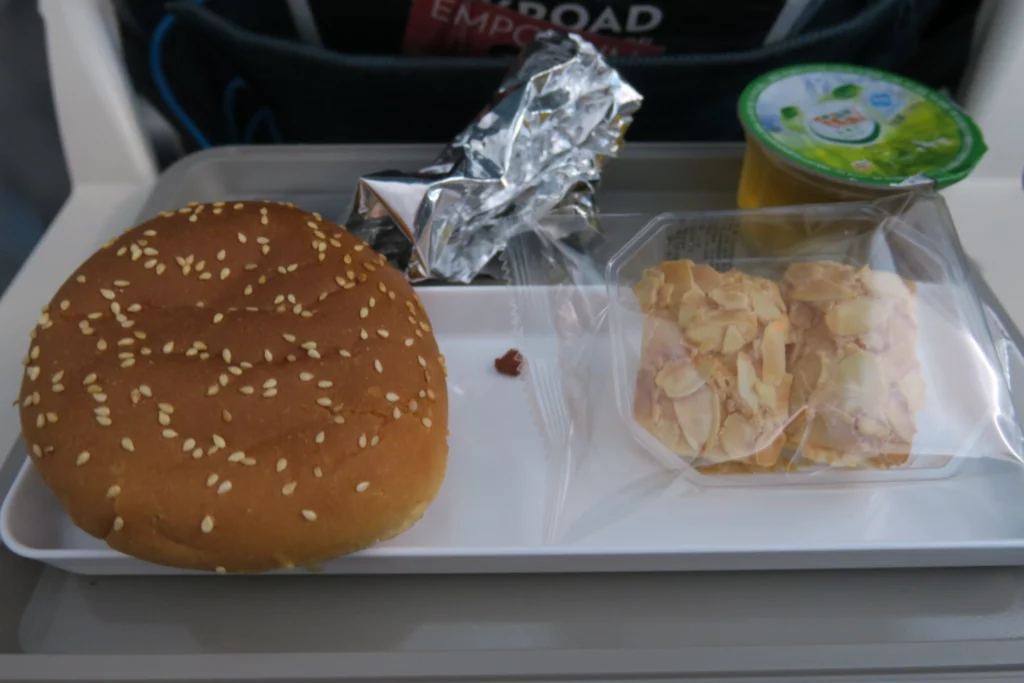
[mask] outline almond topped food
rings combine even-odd
[[[914,285],[891,273],[829,262],[792,263],[780,283],[734,270],[720,272],[709,266],[683,260],[666,262],[645,271],[633,290],[644,318],[633,411],[634,420],[667,447],[706,473],[737,473],[825,466],[849,468],[890,468],[907,463],[916,430],[916,413],[924,406],[925,390],[917,353],[917,303]]]
[[[125,554],[166,565],[223,572],[247,572],[310,565],[400,534],[421,517],[443,482],[448,452],[446,370],[425,309],[404,276],[344,228],[286,203],[247,201],[194,205],[160,215],[108,242],[64,282],[33,331],[20,397],[22,429],[36,468],[77,525]]]
[[[785,352],[790,325],[778,286],[769,280],[734,271],[720,273],[711,267],[685,260],[666,262],[647,270],[634,290],[645,317],[633,417],[676,454],[695,460],[701,466],[739,462],[759,469],[776,466],[785,440],[784,430],[789,414],[789,394],[792,377],[786,370]]]
[[[790,405],[796,418],[787,430],[790,442],[808,460],[835,466],[884,468],[902,465],[907,461],[916,431],[915,414],[924,406],[925,390],[917,353],[918,324],[915,285],[894,274],[830,262],[794,263],[787,268],[781,286],[789,307],[793,343],[789,351],[788,364],[794,378]]]

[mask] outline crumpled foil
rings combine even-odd
[[[580,214],[597,226],[593,194],[604,160],[620,152],[625,132],[643,99],[608,63],[593,45],[576,35],[547,31],[525,48],[489,106],[447,147],[435,163],[414,173],[382,172],[360,178],[347,222],[348,229],[368,242],[415,281],[430,279],[465,283],[486,272],[510,238],[553,209]]]

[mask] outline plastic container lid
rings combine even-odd
[[[878,70],[842,64],[811,64],[785,68],[764,74],[746,87],[740,98],[738,115],[749,136],[797,166],[838,181],[883,187],[906,186],[933,182],[939,189],[955,183],[970,174],[987,149],[978,126],[948,99],[915,81]]]

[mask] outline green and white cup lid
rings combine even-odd
[[[972,171],[987,149],[978,126],[948,99],[915,81],[874,69],[840,64],[811,64],[785,68],[764,74],[746,87],[740,98],[739,113],[747,134],[795,164],[837,180],[889,187],[934,182],[939,189],[960,181]]]

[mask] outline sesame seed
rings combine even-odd
[[[90,453],[88,451],[84,451],[79,453],[76,459],[76,465],[81,466],[85,464],[89,461],[90,457]]]
[[[36,427],[41,428],[45,426],[45,415],[41,413],[37,416],[36,423]]]
[[[307,372],[303,372],[299,374],[300,380],[304,382],[314,379],[314,374]]]
[[[96,416],[95,421],[101,426],[107,427],[111,426],[112,422],[111,418],[104,416]]]
[[[108,300],[113,300],[116,298],[116,294],[110,289],[102,288],[100,291],[102,297]]]
[[[288,496],[292,494],[295,490],[297,486],[297,482],[287,482],[282,488],[281,491],[283,495]]]
[[[158,404],[159,411],[169,414],[174,414],[174,406],[169,403],[163,402]],[[151,397],[151,392],[143,391],[142,393],[148,397]],[[140,391],[142,388],[140,385]],[[145,388],[148,390],[148,387]]]
[[[333,387],[333,383],[329,380],[322,380],[317,383],[318,388],[327,389]]]
[[[166,439],[172,439],[177,437],[178,435],[176,431],[168,428],[162,431],[162,436]]]
[[[140,394],[148,398],[152,398],[153,394],[151,388],[145,384],[141,384],[138,388]],[[160,410],[164,410],[164,406],[170,406],[170,404],[159,404]],[[164,411],[169,413],[173,412],[173,406],[170,410]]]
[[[189,216],[189,222],[197,222],[198,220],[198,215],[194,213]]]
[[[98,415],[109,416],[111,412],[109,406],[102,405],[94,408],[94,414]]]
[[[227,267],[225,267],[221,269],[219,276],[221,280],[225,280],[230,274],[230,269]]]
[[[424,359],[421,355],[417,357],[418,362],[421,367],[426,368],[427,364],[425,359]]]
[[[209,533],[213,531],[214,525],[214,520],[212,516],[207,515],[203,519],[201,523],[200,527],[203,533]]]
[[[322,470],[319,466],[315,466],[317,467],[314,467],[314,473],[315,477],[320,478],[322,478],[323,474]]]
[[[147,260],[143,264],[146,269],[152,269],[158,266],[158,261],[155,257]]]
[[[245,459],[246,456],[244,452],[240,451],[236,451],[227,457],[228,462],[240,462]]]
[[[233,204],[233,209],[238,210],[243,208],[243,203],[237,203]]]
[[[218,261],[224,261],[226,257],[226,249],[222,249],[217,253],[216,257]]]
[[[290,343],[294,343],[296,341],[296,337],[293,335],[287,333],[283,333],[285,334],[282,334],[282,338],[286,341]]]
[[[209,386],[206,392],[206,396],[213,396],[219,393],[220,387],[216,384]]]
[[[432,422],[430,418],[424,417],[421,421],[424,426],[428,428],[432,426]]]
[[[361,434],[358,440],[358,444],[360,448],[365,448],[367,445],[367,438],[365,433]]]
[[[229,376],[225,373],[221,373],[218,377],[218,381],[221,386],[226,386],[229,382]]]
[[[308,521],[314,521],[317,519],[317,515],[313,510],[303,509],[301,512],[302,516]]]
[[[216,324],[220,322],[224,319],[224,315],[223,314],[218,312],[214,315],[213,319],[213,323]]]
[[[400,408],[396,406],[393,411],[393,418],[397,420],[401,417],[402,413]]]
[[[118,531],[122,530],[124,525],[124,521],[122,517],[116,516],[113,522],[113,530]]]
[[[136,313],[142,310],[142,306],[138,303],[135,303],[128,306],[127,311],[131,313]]]
[[[39,358],[40,351],[38,346],[33,346],[31,350],[30,351],[30,358],[34,360]]]
[[[333,417],[333,422],[336,424],[343,424],[345,423],[345,419],[342,415],[338,414]]]
[[[131,439],[127,437],[121,438],[121,446],[125,451],[130,452],[134,452],[135,448],[133,443]]]
[[[358,484],[355,488],[356,491],[360,493],[365,492],[369,488],[370,484],[368,481],[363,481]]]
[[[97,341],[96,347],[99,351],[103,351],[107,349],[107,342],[102,338]]]
[[[431,400],[435,399],[435,394],[432,389],[428,389],[426,392],[428,398],[432,399]]]
[[[121,492],[121,487],[115,484],[109,487],[106,496],[108,498],[116,498]]]
[[[276,461],[275,469],[278,473],[282,472],[287,466],[287,461],[285,458],[281,458]]]
[[[249,466],[254,466],[257,464],[257,460],[255,458],[247,457],[241,461],[242,465]]]
[[[203,457],[204,453],[204,449],[200,447],[193,449],[192,454],[193,459],[197,460]]]
[[[130,367],[135,365],[135,361],[134,357],[123,360],[119,367],[125,368]]]
[[[369,307],[373,308],[375,305],[375,298],[371,296],[369,299]]]
[[[277,395],[278,391],[275,387],[264,391],[262,394],[263,397],[271,398]]]
[[[61,393],[63,392],[65,388],[63,384],[57,383],[51,386],[54,393]]]
[[[51,376],[51,384],[55,384],[59,383],[65,374],[63,370],[61,370]]]
[[[159,412],[158,415],[158,421],[162,426],[166,426],[170,424],[170,417],[167,413]]]
[[[315,439],[316,444],[320,444],[324,443],[325,439],[325,435],[324,431],[321,431],[316,434]]]
[[[35,381],[38,377],[41,371],[38,366],[30,366],[26,368],[26,373],[31,381]]]
[[[306,351],[309,358],[316,359],[321,359],[321,354],[315,349],[310,349]]]
[[[370,447],[375,446],[379,443],[380,439],[378,435],[374,435],[371,440],[370,443]]]
[[[361,319],[365,319],[369,314],[369,310],[365,307],[361,307],[359,315]]]
[[[236,376],[241,376],[243,373],[241,366],[228,366],[228,372]]]
[[[188,451],[192,450],[195,446],[196,441],[192,438],[187,438],[183,444],[182,451]]]
[[[42,457],[43,453],[42,449],[41,448],[38,444],[33,444],[32,446],[32,450],[33,454],[37,457]]]
[[[268,217],[266,215],[262,215],[260,221],[263,226],[268,225],[269,223]]]
[[[75,278],[77,282],[83,284],[87,282],[87,279],[85,275],[79,275]]]
[[[231,491],[233,487],[231,481],[226,480],[220,484],[217,489],[217,493],[221,495],[225,494],[230,491]]]
[[[232,356],[229,349],[225,348],[222,352],[222,357],[225,362],[230,364]]]
[[[383,373],[382,363],[378,360],[374,360],[374,366],[375,370],[379,373]]]
[[[226,448],[226,443],[225,439],[221,436],[217,434],[213,434],[212,439],[215,445],[219,448]]]
[[[361,328],[360,333],[360,337],[363,341],[368,339],[368,334],[366,330]]]
[[[389,336],[389,332],[385,329],[382,328],[377,330],[377,334],[382,338],[388,338]]]
[[[206,482],[206,487],[211,487],[216,484],[219,479],[219,474],[213,473],[207,477]]]
[[[116,287],[121,288],[125,288],[130,286],[130,282],[122,279],[123,280],[115,280],[113,283]]]
[[[262,386],[266,389],[273,388],[277,386],[277,379],[271,378],[264,382]]]
[[[98,378],[97,373],[90,373],[82,381],[83,385],[87,385],[94,384]]]
[[[398,401],[400,398],[397,394],[392,392],[388,392],[385,397],[388,401],[393,403]]]
[[[70,301],[66,299],[61,301],[59,306],[62,311],[67,311],[70,306]]]
[[[159,263],[156,267],[156,273],[161,276],[166,269],[166,265],[162,263]]]
[[[365,247],[365,245],[363,244],[358,244],[353,247],[354,251],[358,252],[362,251]]]
[[[325,407],[329,407],[332,403],[331,399],[327,397],[322,397],[317,399],[316,403],[321,406]]]
[[[348,351],[344,349],[340,349],[339,351],[339,355],[343,357],[350,358],[352,354]]]
[[[95,392],[97,393],[92,393],[94,400],[99,403],[105,403],[107,399],[106,394],[101,392]]]

